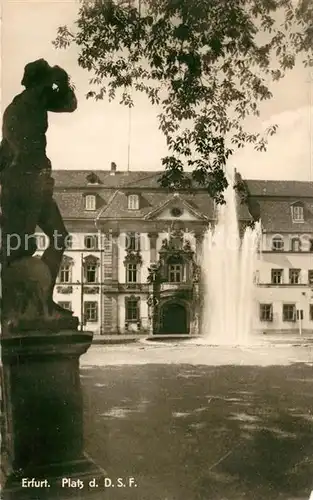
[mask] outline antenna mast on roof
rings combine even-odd
[[[313,182],[313,100],[312,96],[313,80],[313,70],[312,68],[309,77],[309,142],[310,140],[309,147],[309,180]]]
[[[133,107],[129,106],[128,126],[128,143],[127,162],[127,171],[128,173],[130,169],[131,149],[131,135],[132,115],[132,108]],[[138,7],[139,21],[141,17],[141,0],[138,0]],[[133,1],[134,0],[129,0],[129,8],[130,10],[132,5]],[[139,43],[139,37],[138,39],[138,45]],[[140,29],[139,32],[140,34]]]
[[[130,162],[131,144],[131,122],[132,116],[131,111],[131,107],[129,107],[128,127],[128,143],[127,162],[127,169],[128,173],[130,169]]]

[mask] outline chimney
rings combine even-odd
[[[111,162],[111,169],[110,173],[111,175],[115,175],[117,167],[115,162]]]

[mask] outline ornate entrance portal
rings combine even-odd
[[[174,302],[168,302],[163,305],[161,309],[160,322],[160,334],[188,334],[189,332],[188,316],[186,306],[180,303]]]

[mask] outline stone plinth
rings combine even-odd
[[[83,452],[83,402],[79,371],[79,357],[88,350],[92,341],[92,332],[63,331],[58,333],[30,333],[10,336],[1,338],[2,354],[2,381],[4,421],[3,426],[2,474],[3,500],[38,499],[89,498],[90,493],[98,495],[103,486],[105,473]],[[28,479],[42,481],[41,485],[24,482]],[[73,482],[62,486],[62,478],[67,478]],[[89,486],[89,481],[94,480],[99,486]]]

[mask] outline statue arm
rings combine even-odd
[[[69,86],[65,88],[59,88],[55,90],[49,88],[47,110],[53,112],[59,113],[66,112],[70,113],[75,111],[77,108],[77,99],[73,89]]]
[[[50,81],[52,82],[52,86],[47,90],[48,106],[48,111],[57,112],[74,112],[77,108],[77,99],[74,90],[73,86],[71,85],[70,78],[67,73],[64,69],[58,66],[54,66],[51,71],[50,76]]]

